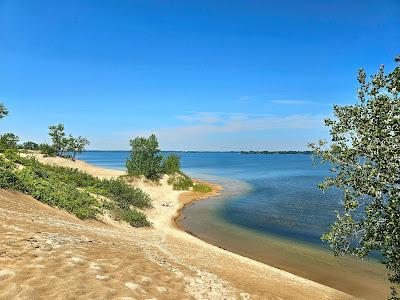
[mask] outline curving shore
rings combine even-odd
[[[145,211],[153,225],[152,228],[133,228],[125,224],[111,220],[105,217],[97,221],[82,221],[67,213],[45,205],[28,196],[18,193],[0,190],[0,233],[2,237],[0,244],[0,298],[19,298],[26,299],[80,297],[88,298],[129,299],[281,299],[354,299],[350,295],[289,273],[224,250],[200,240],[178,228],[175,222],[184,206],[203,197],[209,197],[218,193],[221,187],[215,186],[212,193],[207,194],[173,191],[164,178],[159,184],[137,181],[131,184],[141,188],[150,195],[153,201],[153,208]],[[41,162],[77,168],[98,177],[109,178],[124,174],[124,172],[96,167],[81,161],[74,162],[60,158],[46,158],[38,156]]]

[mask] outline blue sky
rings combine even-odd
[[[328,136],[321,120],[331,114],[333,103],[346,104],[356,102],[356,70],[362,66],[370,73],[376,71],[380,64],[385,64],[389,70],[394,67],[394,57],[400,53],[400,1],[158,1],[84,1],[38,1],[0,0],[0,100],[10,109],[10,116],[0,122],[0,132],[13,131],[23,140],[48,141],[47,129],[50,124],[63,122],[70,133],[87,137],[91,142],[90,149],[129,149],[129,139],[137,135],[157,133],[162,150],[196,150],[305,149],[308,142]]]

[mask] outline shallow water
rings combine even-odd
[[[341,192],[333,190],[323,193],[316,187],[329,173],[328,166],[313,166],[310,155],[299,154],[291,155],[243,155],[239,153],[201,153],[180,153],[183,170],[191,176],[223,185],[224,189],[221,195],[207,200],[196,202],[183,210],[184,217],[180,221],[180,226],[203,240],[237,253],[302,276],[360,297],[372,299],[384,299],[387,294],[384,268],[374,261],[363,262],[353,258],[335,258],[326,245],[321,242],[320,237],[329,227],[334,219],[336,209],[340,209]],[[125,161],[130,152],[85,152],[79,158],[93,164],[109,168],[124,169]]]

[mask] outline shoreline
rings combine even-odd
[[[185,191],[179,195],[178,200],[181,205],[178,208],[175,213],[171,220],[174,227],[182,231],[190,234],[196,236],[190,232],[186,230],[181,226],[179,225],[179,221],[184,218],[183,211],[186,206],[190,206],[195,202],[209,199],[216,196],[220,195],[224,188],[220,185],[196,179],[192,179],[194,182],[203,184],[208,186],[212,188],[212,191],[205,193],[189,191]]]
[[[88,264],[74,265],[78,271],[76,279],[64,273],[70,262],[65,260],[64,254],[55,255],[59,264],[51,268],[60,268],[61,280],[70,282],[71,287],[77,286],[76,290],[68,288],[64,291],[54,290],[54,284],[50,284],[42,268],[47,268],[47,260],[41,260],[43,266],[28,278],[23,277],[16,281],[29,287],[30,278],[40,281],[39,285],[47,292],[51,291],[53,297],[63,295],[74,290],[77,297],[85,292],[99,296],[104,294],[104,284],[113,286],[113,291],[119,295],[129,295],[139,299],[144,299],[151,295],[163,299],[193,298],[198,299],[323,299],[355,299],[355,297],[329,287],[215,246],[188,233],[177,226],[175,220],[180,217],[184,206],[217,194],[221,189],[200,196],[190,192],[174,191],[163,178],[158,185],[140,181],[131,183],[149,194],[152,199],[153,207],[144,211],[153,225],[151,228],[133,228],[126,224],[106,219],[95,221],[82,221],[67,213],[48,206],[22,194],[15,195],[6,191],[0,191],[0,197],[7,199],[0,203],[0,213],[6,212],[5,224],[21,228],[12,234],[22,235],[26,234],[35,235],[41,232],[49,232],[57,236],[61,233],[68,236],[68,241],[78,238],[92,241],[83,248],[72,245],[68,252],[80,252],[80,258],[75,261],[96,261],[100,263],[106,260],[117,267],[114,271],[105,265],[98,269]],[[47,158],[36,156],[41,162],[75,168],[85,171],[94,176],[105,178],[118,177],[126,172],[94,166],[79,160],[74,162],[60,158]],[[26,265],[32,265],[30,250],[21,253],[18,265],[11,259],[4,267],[12,274],[26,274]],[[12,286],[16,284],[13,280],[13,276],[0,284],[0,290],[7,291],[7,281]],[[79,280],[80,276],[88,276],[92,279],[83,290]],[[22,207],[10,206],[3,208],[8,202],[15,203],[17,198]],[[137,277],[138,270],[144,277],[152,279],[146,283]],[[33,223],[37,215],[41,215],[45,210],[46,214],[39,218],[37,223]],[[58,248],[69,247],[67,242],[62,242]],[[53,215],[62,216],[66,221],[54,221],[61,217],[52,217]],[[24,251],[20,246],[13,251]],[[29,204],[29,208],[23,207],[23,203]],[[84,267],[92,269],[89,273]],[[95,278],[94,271],[99,273]],[[127,272],[126,268],[133,269]],[[126,282],[124,287],[121,282]]]

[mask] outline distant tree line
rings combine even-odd
[[[310,151],[242,151],[239,153],[244,154],[311,154],[314,152]]]

